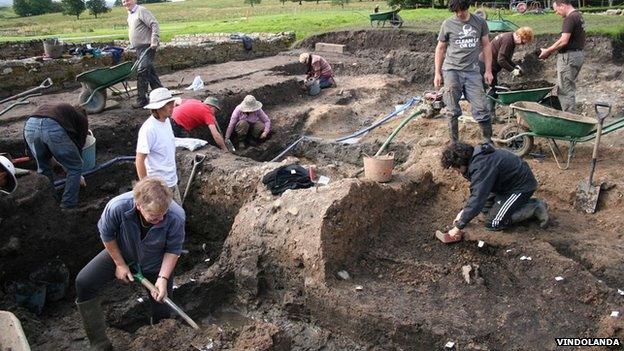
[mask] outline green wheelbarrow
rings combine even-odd
[[[403,26],[404,22],[399,13],[401,9],[398,8],[391,11],[377,13],[373,13],[369,15],[371,24],[371,27],[373,27],[373,22],[377,22],[377,27],[381,23],[384,28],[387,20],[392,27],[399,28]]]
[[[84,72],[76,76],[76,80],[81,83],[82,88],[79,94],[79,104],[84,107],[88,114],[98,114],[106,108],[107,88],[118,94],[124,93],[112,86],[118,83],[122,83],[126,94],[130,97],[130,90],[126,80],[135,73],[140,63],[148,51],[146,50],[134,63],[127,61],[111,67],[105,68],[99,68]]]
[[[558,167],[563,170],[568,169],[576,144],[593,140],[596,138],[597,119],[587,117],[546,107],[536,102],[517,102],[510,105],[519,118],[518,122],[509,124],[500,131],[497,138],[492,140],[499,146],[503,147],[522,157],[530,153],[534,145],[534,137],[547,138],[549,146]],[[624,118],[619,118],[605,125],[602,130],[602,135],[624,128]],[[568,142],[567,159],[564,165],[558,160],[563,157],[556,141],[563,141]],[[604,104],[594,104],[598,116],[598,107],[611,107]]]
[[[486,94],[487,99],[491,100],[496,104],[507,106],[517,102],[525,101],[528,102],[538,102],[543,105],[556,108],[559,106],[553,106],[551,102],[545,103],[547,95],[553,90],[554,86],[551,86],[539,88],[522,90],[510,90],[509,88],[502,86],[496,86],[495,88],[497,97],[495,97],[491,94]],[[514,116],[513,111],[507,115],[507,119]]]

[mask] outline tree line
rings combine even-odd
[[[56,13],[61,12],[66,15],[72,15],[79,19],[81,14],[88,9],[90,14],[97,18],[99,14],[110,12],[110,8],[106,6],[105,0],[61,0],[61,3],[50,0],[13,0],[13,9],[16,14],[21,17],[34,16],[50,13]],[[146,3],[165,2],[165,0],[144,0],[137,3]],[[114,6],[122,6],[122,0],[116,0]]]

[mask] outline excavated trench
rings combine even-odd
[[[331,141],[375,122],[411,97],[427,89],[432,76],[430,36],[399,31],[329,33],[300,43],[304,49],[321,40],[347,44],[350,55],[327,54],[338,74],[340,86],[313,98],[301,94],[296,76],[303,73],[296,61],[297,52],[241,63],[228,63],[205,69],[207,92],[184,93],[184,97],[219,96],[225,111],[230,111],[249,93],[262,101],[275,124],[270,138],[262,145],[227,155],[212,147],[193,152],[178,149],[177,159],[182,191],[186,185],[195,152],[207,154],[195,179],[185,206],[187,217],[187,241],[176,271],[176,287],[173,297],[203,328],[196,332],[177,319],[148,326],[146,295],[140,287],[111,283],[102,293],[110,336],[119,349],[140,350],[184,349],[193,350],[294,350],[440,349],[450,340],[463,350],[553,350],[555,336],[619,337],[623,342],[622,323],[608,314],[620,306],[617,288],[623,284],[617,243],[610,245],[608,240],[620,240],[614,231],[622,190],[611,191],[601,202],[604,215],[584,222],[568,209],[569,189],[562,186],[584,172],[579,168],[553,174],[541,160],[529,162],[546,189],[538,193],[553,203],[554,225],[544,233],[534,222],[505,233],[485,233],[477,218],[465,242],[446,247],[431,239],[435,229],[445,229],[467,197],[466,184],[438,166],[438,154],[445,141],[445,123],[441,120],[420,120],[409,125],[388,149],[396,157],[393,182],[383,185],[352,176],[360,169],[363,156],[374,154],[401,117],[361,137],[357,144],[342,144]],[[132,162],[117,164],[87,179],[88,187],[80,193],[81,208],[71,212],[60,212],[43,177],[33,174],[21,178],[18,192],[1,206],[0,282],[20,280],[46,262],[59,257],[69,267],[71,278],[102,248],[95,225],[107,200],[131,188],[135,176]],[[0,292],[0,308],[16,312],[34,350],[85,350],[87,343],[74,305],[72,288],[62,301],[48,303],[40,316],[16,306],[9,291]],[[124,103],[89,120],[97,139],[98,163],[134,153],[136,135],[146,113],[131,109]],[[277,166],[292,163],[317,166],[318,174],[330,177],[329,185],[271,195],[259,179]],[[27,114],[17,115],[1,122],[0,150],[16,156],[24,154],[21,130]],[[615,149],[603,167],[617,173],[619,152]],[[465,124],[461,134],[473,141],[479,139],[476,127]],[[581,246],[588,243],[596,250],[607,250],[613,257],[605,260]],[[269,162],[300,137],[308,135],[277,162]],[[206,128],[198,128],[191,135],[212,141]],[[532,66],[536,77],[547,75],[542,62]],[[227,129],[228,114],[217,115],[221,130]],[[164,83],[176,81],[189,70],[163,78]],[[470,284],[461,273],[464,266],[470,266]],[[51,96],[51,100],[67,99],[72,94]],[[385,47],[390,40],[402,42],[400,46]],[[587,151],[581,150],[579,158],[587,159]],[[33,170],[33,162],[22,165]]]

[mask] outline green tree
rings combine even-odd
[[[110,8],[107,7],[106,4],[105,0],[87,0],[86,4],[86,8],[88,9],[90,14],[95,16],[97,19],[97,15],[103,13],[110,12]]]
[[[118,7],[123,6],[122,0],[115,0],[113,7],[114,5],[114,7]]]
[[[255,3],[256,4],[260,4],[261,2],[261,0],[244,0],[244,3],[249,4],[253,7]]]
[[[26,0],[14,0],[13,3],[13,10],[17,15],[21,17],[30,16],[31,14],[31,10],[29,2]]]
[[[435,2],[440,3],[443,5],[443,0],[440,1],[436,0],[387,0],[388,5],[394,8],[395,7],[399,7],[407,9],[411,9],[426,6],[433,6]]]
[[[63,13],[67,15],[74,15],[79,19],[80,14],[85,11],[85,4],[83,0],[61,0],[61,3],[63,7]]]

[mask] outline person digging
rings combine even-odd
[[[528,164],[519,157],[506,150],[496,149],[488,143],[481,144],[474,147],[466,143],[460,142],[447,146],[441,156],[442,167],[447,169],[451,168],[470,182],[470,195],[466,204],[453,221],[453,227],[447,234],[437,230],[436,237],[444,243],[453,243],[461,240],[463,236],[462,231],[471,220],[482,211],[486,216],[485,227],[489,230],[499,231],[517,223],[533,218],[539,220],[541,229],[548,225],[548,205],[542,200],[531,197],[537,188],[538,184]]]
[[[145,177],[136,184],[132,191],[119,195],[108,202],[98,222],[98,228],[104,249],[97,255],[78,273],[75,282],[77,296],[76,301],[90,345],[90,350],[112,350],[112,345],[106,334],[106,326],[103,312],[97,295],[106,283],[117,279],[126,283],[134,281],[133,273],[128,266],[133,262],[138,265],[146,278],[155,285],[157,291],[150,293],[151,311],[151,323],[157,323],[160,319],[168,318],[170,314],[168,306],[162,303],[165,298],[173,292],[173,272],[183,248],[185,237],[185,211],[172,200],[174,194],[162,178],[156,177]]]
[[[236,131],[236,135],[238,141],[237,145],[239,149],[245,148],[247,144],[252,145],[258,144],[266,140],[269,134],[271,127],[271,123],[269,118],[262,108],[263,104],[255,99],[253,95],[247,95],[241,103],[236,107],[232,113],[225,137],[227,144],[233,132]]]

